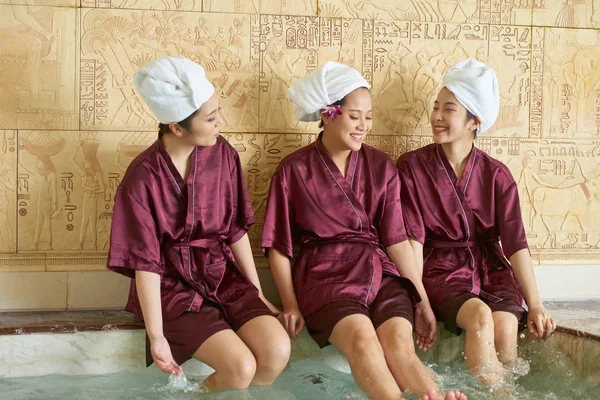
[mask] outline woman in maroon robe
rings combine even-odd
[[[272,178],[263,231],[262,247],[267,255],[284,307],[280,320],[292,338],[296,338],[305,323],[313,339],[322,347],[331,343],[345,355],[358,385],[371,399],[402,399],[401,390],[409,389],[427,399],[439,398],[432,376],[416,355],[412,337],[415,304],[420,301],[418,291],[424,293],[404,227],[394,222],[401,218],[399,177],[392,160],[387,155],[362,143],[372,127],[371,97],[368,84],[355,69],[330,61],[320,69],[294,83],[289,90],[290,98],[295,104],[297,118],[302,121],[322,120],[323,131],[315,142],[291,154],[283,160]],[[417,322],[428,335],[435,334],[435,317],[425,301],[417,305]],[[300,250],[292,270],[293,244],[300,244]],[[449,392],[445,399],[466,399],[460,392]]]
[[[400,171],[404,221],[430,302],[439,320],[444,322],[446,328],[458,334],[463,328],[466,332],[465,356],[467,365],[485,384],[492,385],[502,381],[502,364],[513,364],[517,358],[517,335],[519,323],[526,323],[532,333],[540,340],[548,337],[555,330],[555,322],[542,306],[537,289],[519,206],[518,188],[507,167],[473,145],[476,134],[486,131],[496,120],[499,110],[498,86],[495,73],[485,65],[472,59],[466,59],[455,65],[446,75],[431,114],[431,121],[434,143],[400,157],[397,165]]]
[[[161,123],[158,140],[133,161],[124,176],[116,193],[107,268],[132,278],[127,310],[144,319],[147,333],[147,365],[154,361],[163,372],[182,375],[180,364],[193,357],[216,369],[203,383],[210,389],[241,389],[251,385],[270,385],[285,367],[290,355],[290,340],[273,314],[278,312],[262,294],[247,234],[248,229],[255,221],[237,153],[219,134],[221,123],[218,98],[199,65],[181,57],[166,57],[153,61],[136,73],[136,88]]]

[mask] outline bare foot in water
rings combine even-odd
[[[459,391],[448,391],[443,399],[444,400],[467,400],[467,396]],[[432,389],[428,391],[426,395],[420,398],[422,399],[419,400],[442,400],[441,394],[437,392],[438,391]]]

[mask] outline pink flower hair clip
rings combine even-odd
[[[341,115],[342,113],[339,105],[327,105],[323,111],[320,114],[325,115],[331,118],[335,117],[337,115]]]

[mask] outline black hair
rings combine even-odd
[[[200,109],[197,109],[191,114],[187,117],[181,121],[180,121],[176,123],[184,129],[184,130],[189,131],[191,127],[191,122],[192,118],[196,115],[199,110]],[[166,133],[171,133],[170,129],[169,124],[167,124],[159,123],[159,137],[161,137]]]

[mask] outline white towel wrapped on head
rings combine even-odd
[[[476,133],[478,134],[487,131],[495,122],[499,114],[500,98],[497,78],[495,72],[485,64],[470,58],[468,58],[453,65],[443,78],[443,86],[452,92],[458,101],[469,111],[479,119],[481,123]]]
[[[348,94],[356,89],[363,87],[369,89],[370,85],[361,75],[358,71],[353,68],[347,66],[336,62],[326,62],[322,67],[303,77],[297,80],[289,87],[288,92],[289,99],[294,103],[294,114],[297,119],[304,122],[317,121],[321,120],[320,110],[342,99]]]
[[[204,69],[198,64],[184,57],[173,57],[167,56],[152,61],[136,72],[134,82],[136,89],[161,123],[166,124],[182,121],[194,112],[214,94],[214,87],[206,78]]]

